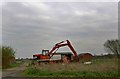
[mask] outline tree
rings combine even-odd
[[[9,67],[11,63],[11,61],[14,61],[12,60],[10,59],[15,59],[15,51],[13,50],[14,49],[8,46],[2,46],[2,67],[5,68]]]
[[[104,44],[105,47],[107,51],[108,51],[118,56],[120,55],[120,40],[114,39],[116,40],[107,40]]]

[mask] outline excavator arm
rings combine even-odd
[[[66,40],[69,47],[74,54],[76,58],[77,56],[78,58],[78,56],[75,50],[71,44],[69,40]]]
[[[67,41],[63,41],[61,42],[56,44],[53,48],[48,54],[50,57],[50,58],[54,55],[59,48],[64,46],[68,46],[70,49],[74,54],[75,58],[78,58],[78,56],[75,50],[71,44],[69,40],[65,40]],[[65,42],[66,42],[66,43],[65,44]],[[54,51],[55,51],[55,52],[54,53]],[[52,56],[50,56],[50,55],[51,55]]]

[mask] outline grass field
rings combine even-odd
[[[29,68],[25,70],[23,74],[25,75],[23,76],[32,77],[42,77],[40,76],[45,77],[117,77],[118,75],[118,59],[114,58],[110,59],[111,58],[105,58],[103,59],[96,59],[92,60],[92,64],[86,65],[80,62],[75,62],[67,64],[65,63],[60,63],[46,64],[42,63],[39,65],[32,66],[32,65],[28,67]]]

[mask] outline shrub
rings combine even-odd
[[[3,68],[7,68],[11,66],[9,65],[12,64],[15,60],[15,51],[13,50],[14,49],[8,46],[3,46],[2,49],[2,66]]]

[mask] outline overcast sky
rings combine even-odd
[[[105,53],[104,47],[103,44],[109,39],[114,39],[118,38],[118,10],[118,3],[116,2],[103,2],[99,3],[95,2],[48,2],[9,2],[3,4],[2,15],[2,36],[3,34],[2,41],[3,45],[7,45],[13,47],[16,51],[16,57],[32,57],[33,54],[37,53],[41,53],[42,48],[43,49],[47,49],[51,50],[54,45],[58,42],[60,42],[67,39],[70,40],[75,49],[77,53],[86,52],[90,52],[93,54],[98,54]],[[68,47],[64,47],[57,50],[60,51],[70,51]]]

